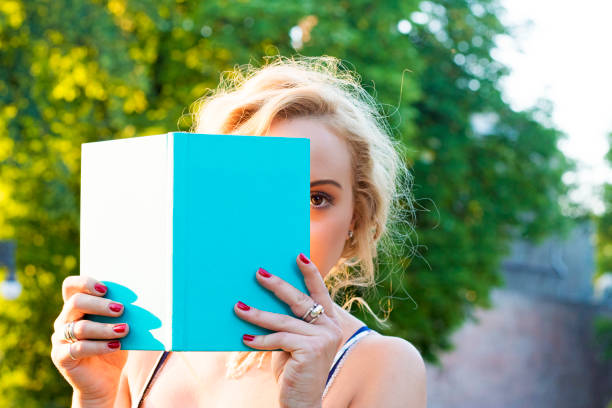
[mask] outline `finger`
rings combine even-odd
[[[64,279],[62,286],[62,294],[64,302],[68,300],[72,295],[78,292],[87,293],[91,295],[101,296],[105,295],[108,289],[104,284],[91,277],[74,275],[75,276],[69,276]]]
[[[114,317],[120,316],[124,310],[123,305],[110,299],[102,298],[82,293],[75,293],[65,302],[62,311],[55,324],[56,331],[66,323],[72,321],[80,319],[86,314],[91,314]]]
[[[300,253],[297,258],[298,265],[304,277],[304,280],[312,299],[321,304],[324,308],[324,313],[331,317],[335,316],[335,309],[333,306],[333,301],[330,296],[329,292],[319,271],[315,264],[307,257],[302,253]],[[308,308],[302,313],[305,313],[311,306],[310,304]]]
[[[234,306],[234,310],[239,317],[244,320],[267,329],[275,331],[282,331],[305,335],[316,335],[321,329],[300,319],[295,318],[284,314],[280,314],[261,310],[249,306],[241,302],[237,302]]]
[[[265,335],[256,335],[244,334],[242,339],[244,344],[258,350],[273,350],[280,349],[290,353],[295,356],[294,352],[298,351],[317,356],[328,356],[331,361],[336,352],[339,344],[333,336],[319,336],[315,337],[305,336],[293,333],[281,332],[276,332]]]
[[[58,348],[59,350],[58,363],[64,366],[68,366],[74,364],[75,360],[114,352],[121,349],[121,343],[119,340],[105,341],[99,341],[84,340],[65,344]]]
[[[268,350],[281,349],[290,353],[299,350],[303,350],[313,345],[312,338],[297,334],[284,332],[278,332],[265,335],[251,335],[247,334],[243,335],[243,343],[248,346],[260,350]]]
[[[77,320],[73,327],[73,333],[78,340],[112,339],[125,337],[129,332],[129,327],[127,323],[120,323],[114,324],[100,323],[87,320]],[[53,336],[56,336],[58,341],[63,342],[67,342],[62,331],[60,332],[55,332]]]
[[[272,292],[277,297],[288,305],[292,311],[294,315],[300,318],[312,307],[314,299],[299,290],[289,283],[279,277],[268,272],[262,268],[260,268],[257,273],[257,279],[262,286]]]

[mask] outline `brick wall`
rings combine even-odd
[[[452,336],[456,350],[441,356],[442,367],[428,365],[428,407],[479,408],[511,407],[566,408],[604,408],[606,402],[612,400],[612,362],[600,361],[598,348],[594,342],[592,330],[594,316],[604,314],[612,317],[612,309],[591,304],[563,301],[551,296],[528,294],[513,290],[497,289],[492,292],[493,309],[485,310],[479,309],[476,313],[477,322],[468,322]]]

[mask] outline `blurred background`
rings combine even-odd
[[[70,404],[71,391],[50,360],[51,327],[61,308],[61,282],[66,276],[79,273],[80,147],[82,143],[190,129],[189,105],[218,84],[221,72],[246,63],[262,65],[267,55],[334,55],[360,74],[364,86],[382,103],[395,137],[407,147],[404,158],[413,171],[417,229],[409,244],[381,257],[381,283],[375,291],[362,294],[381,318],[388,315],[391,328],[383,330],[362,309],[352,311],[380,333],[406,338],[419,349],[428,366],[428,407],[612,407],[612,242],[611,111],[610,7],[606,2],[589,0],[580,3],[470,0],[426,1],[304,0],[299,2],[262,0],[157,1],[99,0],[0,0],[0,407],[64,407]]]

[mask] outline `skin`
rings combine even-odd
[[[353,214],[353,201],[351,159],[346,143],[338,137],[319,121],[305,118],[299,118],[288,121],[274,121],[266,136],[310,138],[311,154],[311,173],[310,254],[314,262],[322,272],[322,276],[326,275],[339,259],[348,236],[348,231],[354,229]],[[325,180],[331,180],[337,182],[341,187],[331,183],[316,184]],[[325,195],[329,196],[332,200],[326,199]]]
[[[291,307],[294,317],[259,310],[252,306],[247,311],[238,307],[238,300],[249,305],[249,299],[237,299],[234,311],[240,318],[277,332],[242,341],[255,350],[271,350],[279,348],[286,351],[274,353],[269,367],[262,368],[270,371],[278,385],[278,400],[281,407],[302,408],[373,407],[426,407],[425,365],[417,349],[405,340],[373,333],[363,338],[352,350],[323,404],[321,398],[329,369],[336,353],[348,338],[363,323],[331,301],[323,279],[339,259],[348,236],[348,231],[354,227],[351,159],[346,144],[320,121],[307,117],[273,122],[266,136],[310,138],[311,148],[311,225],[310,260],[296,255],[296,262],[304,277],[308,293],[301,292],[269,271],[270,276],[256,272],[257,281]],[[52,361],[74,389],[73,406],[94,407],[128,406],[130,399],[128,384],[137,379],[128,377],[138,363],[132,363],[132,370],[126,370],[127,351],[108,348],[109,339],[119,339],[128,333],[116,333],[111,325],[80,320],[85,313],[120,316],[123,311],[114,312],[109,308],[113,300],[102,298],[105,292],[96,290],[97,281],[91,277],[70,276],[63,283],[64,307],[54,325]],[[304,322],[301,317],[312,305],[314,301],[324,306],[325,312],[313,323]],[[79,341],[71,346],[63,338],[64,324],[78,319],[74,331]],[[221,371],[215,374],[219,378],[224,375]],[[318,183],[322,180],[330,180],[334,182]],[[76,360],[68,355],[70,349]]]

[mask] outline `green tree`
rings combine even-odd
[[[612,274],[612,184],[606,182],[603,186],[603,194],[604,212],[600,215],[595,217],[597,227],[596,238],[596,249],[597,255],[595,279],[599,278],[605,274]],[[604,358],[608,359],[612,359],[612,319],[600,315],[595,321],[594,328],[597,340],[602,345]],[[609,149],[605,157],[608,164],[612,165],[612,133],[608,133],[608,139]]]
[[[561,133],[544,124],[551,107],[544,106],[525,112],[513,112],[502,100],[496,85],[507,70],[491,58],[492,38],[506,30],[497,19],[499,5],[489,0],[407,1],[326,1],[280,2],[257,0],[229,2],[93,0],[89,1],[39,1],[5,0],[0,3],[0,237],[17,240],[18,278],[25,289],[17,301],[0,301],[0,405],[10,407],[69,406],[70,387],[58,375],[49,358],[52,324],[61,307],[60,285],[65,276],[78,273],[79,246],[80,143],[158,133],[190,127],[189,116],[182,116],[189,104],[217,84],[220,72],[240,63],[261,62],[264,55],[294,55],[289,31],[299,25],[302,39],[294,38],[293,46],[305,55],[331,54],[347,61],[362,75],[363,84],[383,103],[395,136],[406,145],[405,158],[413,169],[417,202],[417,232],[412,243],[382,258],[381,276],[389,275],[376,292],[363,294],[380,314],[392,305],[391,328],[384,333],[404,337],[417,346],[428,361],[436,362],[438,353],[451,348],[450,335],[478,306],[489,307],[489,289],[502,283],[497,268],[509,242],[515,235],[537,239],[565,224],[558,203],[568,192],[560,177],[572,164],[555,148]],[[488,118],[488,129],[474,128],[476,118]],[[367,314],[356,310],[373,327],[377,327]],[[392,264],[402,268],[390,275]]]
[[[604,204],[604,211],[601,215],[597,217],[597,243],[596,247],[597,251],[596,274],[596,278],[606,273],[612,273],[612,184],[607,183],[603,185],[602,200]],[[608,137],[609,149],[605,157],[608,164],[612,166],[612,133],[608,133]]]
[[[561,180],[561,175],[575,166],[555,147],[563,135],[550,125],[551,105],[545,100],[526,112],[515,112],[503,101],[498,88],[499,80],[508,70],[490,56],[495,36],[507,32],[498,20],[499,6],[494,2],[440,1],[400,7],[391,2],[374,8],[355,7],[346,11],[340,22],[322,19],[313,31],[313,39],[302,52],[316,55],[331,49],[331,54],[348,59],[363,76],[365,84],[375,84],[375,93],[386,106],[397,135],[409,149],[406,158],[413,168],[417,203],[417,233],[413,246],[403,245],[403,250],[382,261],[387,279],[374,294],[367,294],[365,298],[387,310],[390,301],[392,328],[385,332],[411,340],[430,362],[436,362],[439,351],[452,349],[449,336],[468,318],[473,318],[475,307],[490,307],[489,293],[492,287],[503,285],[498,266],[512,239],[520,237],[538,241],[550,233],[566,234],[571,226],[558,204],[570,190]],[[399,19],[411,19],[411,30],[405,36],[396,29]],[[402,273],[390,273],[390,265],[402,266]],[[363,311],[360,316],[374,326],[373,320]],[[331,45],[326,39],[335,34],[339,39]]]

